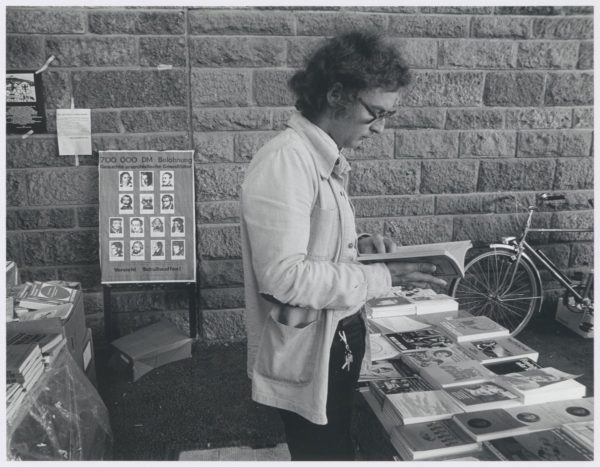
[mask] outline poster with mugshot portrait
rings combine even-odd
[[[196,278],[196,259],[193,151],[99,151],[99,229],[101,268],[101,280],[102,284],[153,282],[194,282]]]

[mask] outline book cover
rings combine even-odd
[[[484,364],[488,369],[497,375],[502,375],[510,373],[514,373],[531,369],[541,368],[539,364],[535,361],[529,358],[521,358],[516,360],[499,362],[489,362]]]
[[[390,317],[369,318],[369,323],[372,329],[381,334],[391,334],[401,332],[416,331],[430,327],[430,325],[407,316],[388,316]]]
[[[446,388],[458,385],[481,383],[494,377],[494,374],[486,368],[480,362],[473,360],[464,360],[466,361],[448,362],[438,365],[425,367],[421,371],[421,376],[436,388]]]
[[[529,358],[537,362],[539,354],[536,351],[514,338],[515,337],[500,337],[495,339],[485,340],[477,340],[458,344],[460,348],[473,358],[484,363],[505,361],[514,360],[522,358]]]
[[[486,316],[473,316],[469,317],[452,318],[439,322],[438,326],[445,332],[459,342],[494,338],[509,335],[509,330],[500,325]]]
[[[394,427],[389,440],[405,460],[420,460],[454,454],[462,454],[478,450],[478,444],[468,437],[452,420],[449,419]]]
[[[450,418],[453,415],[464,412],[460,406],[442,390],[426,390],[428,391],[408,392],[398,392],[387,394],[384,405],[389,404],[405,425],[406,424],[417,423]]]
[[[390,361],[383,360],[381,361],[372,362],[369,369],[362,369],[362,370],[359,376],[359,382],[370,381],[383,380],[388,379],[399,378],[403,376]]]
[[[442,293],[438,293],[431,289],[427,288],[420,288],[416,287],[410,288],[398,286],[400,287],[393,287],[392,291],[394,295],[405,298],[415,306],[416,310],[416,315],[426,315],[434,313],[457,312],[459,307],[458,303],[454,298]]]
[[[512,392],[506,387],[493,380],[489,380],[474,384],[469,384],[450,387],[444,390],[451,396],[468,412],[512,406],[520,404],[519,396]]]
[[[368,384],[373,393],[374,392],[382,394],[385,396],[393,394],[422,391],[427,391],[435,389],[430,384],[418,375],[407,377],[400,377],[391,379],[376,381],[372,381]]]
[[[573,439],[559,429],[552,429],[542,431],[488,441],[485,445],[502,460],[517,461],[588,461],[593,460],[593,451],[589,448]]]
[[[582,443],[592,449],[594,445],[594,423],[592,419],[588,421],[580,422],[576,422],[566,423],[561,426],[561,430],[563,431],[573,438],[577,439],[581,443]]]
[[[551,367],[547,367],[506,374],[498,377],[502,382],[510,386],[515,392],[521,396],[521,400],[526,404],[546,402],[563,399],[572,399],[585,396],[586,387],[572,379],[578,376],[566,373]]]
[[[394,346],[402,352],[435,348],[446,347],[453,342],[446,336],[437,330],[432,328],[427,328],[416,331],[388,334],[386,336]]]
[[[418,263],[430,263],[436,265],[436,270],[434,275],[446,278],[464,277],[464,262],[466,253],[472,246],[471,240],[462,241],[402,246],[398,247],[394,252],[359,255],[357,260],[365,263],[378,262],[385,262],[396,261]]]
[[[456,362],[471,359],[455,346],[449,345],[449,346],[433,349],[418,350],[413,352],[406,353],[402,355],[402,360],[408,365],[413,368],[418,372],[420,372],[422,368],[443,364],[447,362]]]
[[[368,317],[377,318],[395,316],[413,315],[416,314],[416,306],[411,301],[404,297],[396,295],[390,295],[392,296],[387,296],[375,298],[368,300],[365,305]]]
[[[381,360],[385,360],[392,359],[399,357],[401,353],[397,348],[393,346],[389,340],[384,336],[380,334],[372,333],[369,336],[371,359],[373,362]]]

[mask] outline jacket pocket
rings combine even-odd
[[[289,326],[276,321],[270,312],[265,323],[255,365],[255,371],[260,374],[273,380],[278,381],[299,384],[311,382],[315,367],[315,360],[320,343],[318,338],[319,334],[321,317],[301,327]]]
[[[324,209],[317,206],[313,208],[311,215],[309,240],[307,252],[310,257],[317,259],[330,259],[335,256],[336,248],[337,233],[339,228],[338,221],[339,214],[337,209]]]

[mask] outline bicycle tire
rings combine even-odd
[[[542,297],[542,286],[535,266],[527,257],[521,257],[515,277],[509,290],[504,290],[508,285],[510,274],[515,263],[514,253],[499,249],[495,249],[480,254],[468,263],[465,269],[465,277],[456,279],[452,285],[451,294],[459,303],[459,309],[464,310],[475,316],[486,316],[508,329],[513,337],[517,335],[527,324],[533,315],[541,309]]]

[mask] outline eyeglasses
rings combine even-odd
[[[396,110],[388,111],[383,111],[377,112],[373,109],[365,102],[359,97],[357,99],[360,104],[364,107],[367,112],[371,115],[372,119],[365,123],[371,124],[377,121],[381,121],[387,118],[389,118],[396,114]]]

